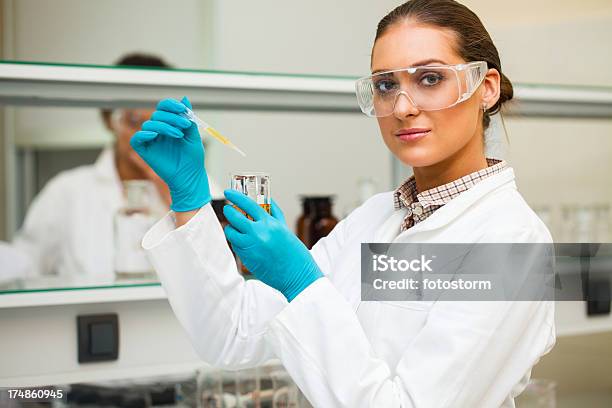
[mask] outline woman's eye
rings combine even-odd
[[[443,76],[441,74],[435,73],[431,73],[424,75],[421,79],[421,84],[427,86],[434,86],[441,82],[443,80]]]
[[[391,91],[396,88],[396,83],[392,81],[388,80],[380,80],[375,83],[374,86],[377,92],[381,94],[387,93]]]

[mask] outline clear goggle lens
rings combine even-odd
[[[482,83],[487,71],[487,63],[483,61],[478,61],[465,64],[453,65],[427,66],[414,67],[378,73],[358,80],[355,85],[358,102],[362,111],[367,115],[373,117],[382,117],[390,115],[394,112],[399,95],[403,94],[418,110],[431,111],[449,108],[468,99]]]

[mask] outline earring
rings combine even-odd
[[[486,104],[483,104],[482,106],[483,114],[486,114],[487,107]]]

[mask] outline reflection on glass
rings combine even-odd
[[[84,287],[130,285],[134,279],[141,279],[138,284],[148,283],[154,276],[140,247],[140,241],[154,218],[159,218],[168,210],[169,192],[164,184],[131,147],[130,139],[153,114],[155,102],[136,106],[125,106],[120,108],[82,109],[47,107],[21,107],[14,110],[14,125],[8,139],[15,141],[17,151],[15,184],[19,186],[14,204],[17,209],[17,226],[25,212],[25,219],[11,244],[14,248],[27,256],[30,262],[29,269],[4,290],[15,290],[20,287],[35,290],[46,284],[50,288],[77,286]],[[130,53],[120,57],[114,65],[130,67],[167,68],[171,66],[160,56],[142,53]],[[115,272],[126,281],[115,283]],[[62,70],[57,66],[49,66],[47,72]]]
[[[140,248],[140,241],[153,220],[161,217],[167,210],[164,185],[132,149],[129,142],[135,130],[153,111],[149,108],[134,108],[99,112],[94,110],[73,116],[75,120],[65,121],[73,109],[23,108],[27,113],[28,122],[16,127],[16,133],[30,125],[32,134],[45,133],[47,137],[38,139],[35,145],[25,149],[17,168],[21,171],[16,177],[22,182],[24,194],[18,194],[16,204],[26,215],[10,246],[27,258],[28,266],[10,282],[2,281],[0,287],[3,291],[33,290],[78,287],[115,286],[115,271],[122,273],[125,280],[118,285],[149,283],[155,278]],[[87,149],[74,149],[87,141],[85,136],[76,139],[75,146],[55,146],[54,134],[69,131],[69,126],[77,128],[83,135],[96,134],[102,126],[113,142],[110,146],[91,146]],[[140,194],[136,185],[147,185]],[[148,279],[132,283],[135,278]],[[143,208],[135,211],[135,205]]]
[[[123,182],[126,198],[126,205],[117,211],[114,222],[115,261],[114,265],[117,279],[128,278],[154,278],[156,275],[141,245],[143,237],[156,221],[149,203],[154,194],[154,186],[150,182],[143,180],[131,180]]]

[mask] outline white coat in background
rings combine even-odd
[[[365,242],[424,242],[441,243],[552,242],[551,234],[517,191],[512,167],[497,174],[489,177],[459,195],[422,222],[400,234],[400,225],[407,211],[393,209],[392,191],[374,196],[337,225],[330,235],[317,243],[310,252],[325,275],[309,286],[290,303],[277,291],[256,280],[245,281],[239,274],[222,230],[210,206],[205,206],[185,225],[176,230],[170,214],[148,231],[143,243],[167,293],[171,306],[202,359],[219,367],[236,368],[255,366],[273,358],[279,359],[314,407],[440,408],[514,407],[514,399],[526,386],[532,366],[553,347],[555,340],[554,302],[457,302],[360,302],[360,243]]]
[[[13,247],[29,258],[31,263],[27,277],[56,273],[63,276],[96,278],[105,281],[114,278],[114,216],[117,210],[125,205],[121,182],[117,172],[112,148],[105,148],[94,164],[81,166],[63,172],[51,179],[33,201],[28,211],[23,225],[13,241]],[[167,211],[167,207],[157,193],[152,207],[162,214]],[[211,191],[218,196],[223,193],[211,182]]]

